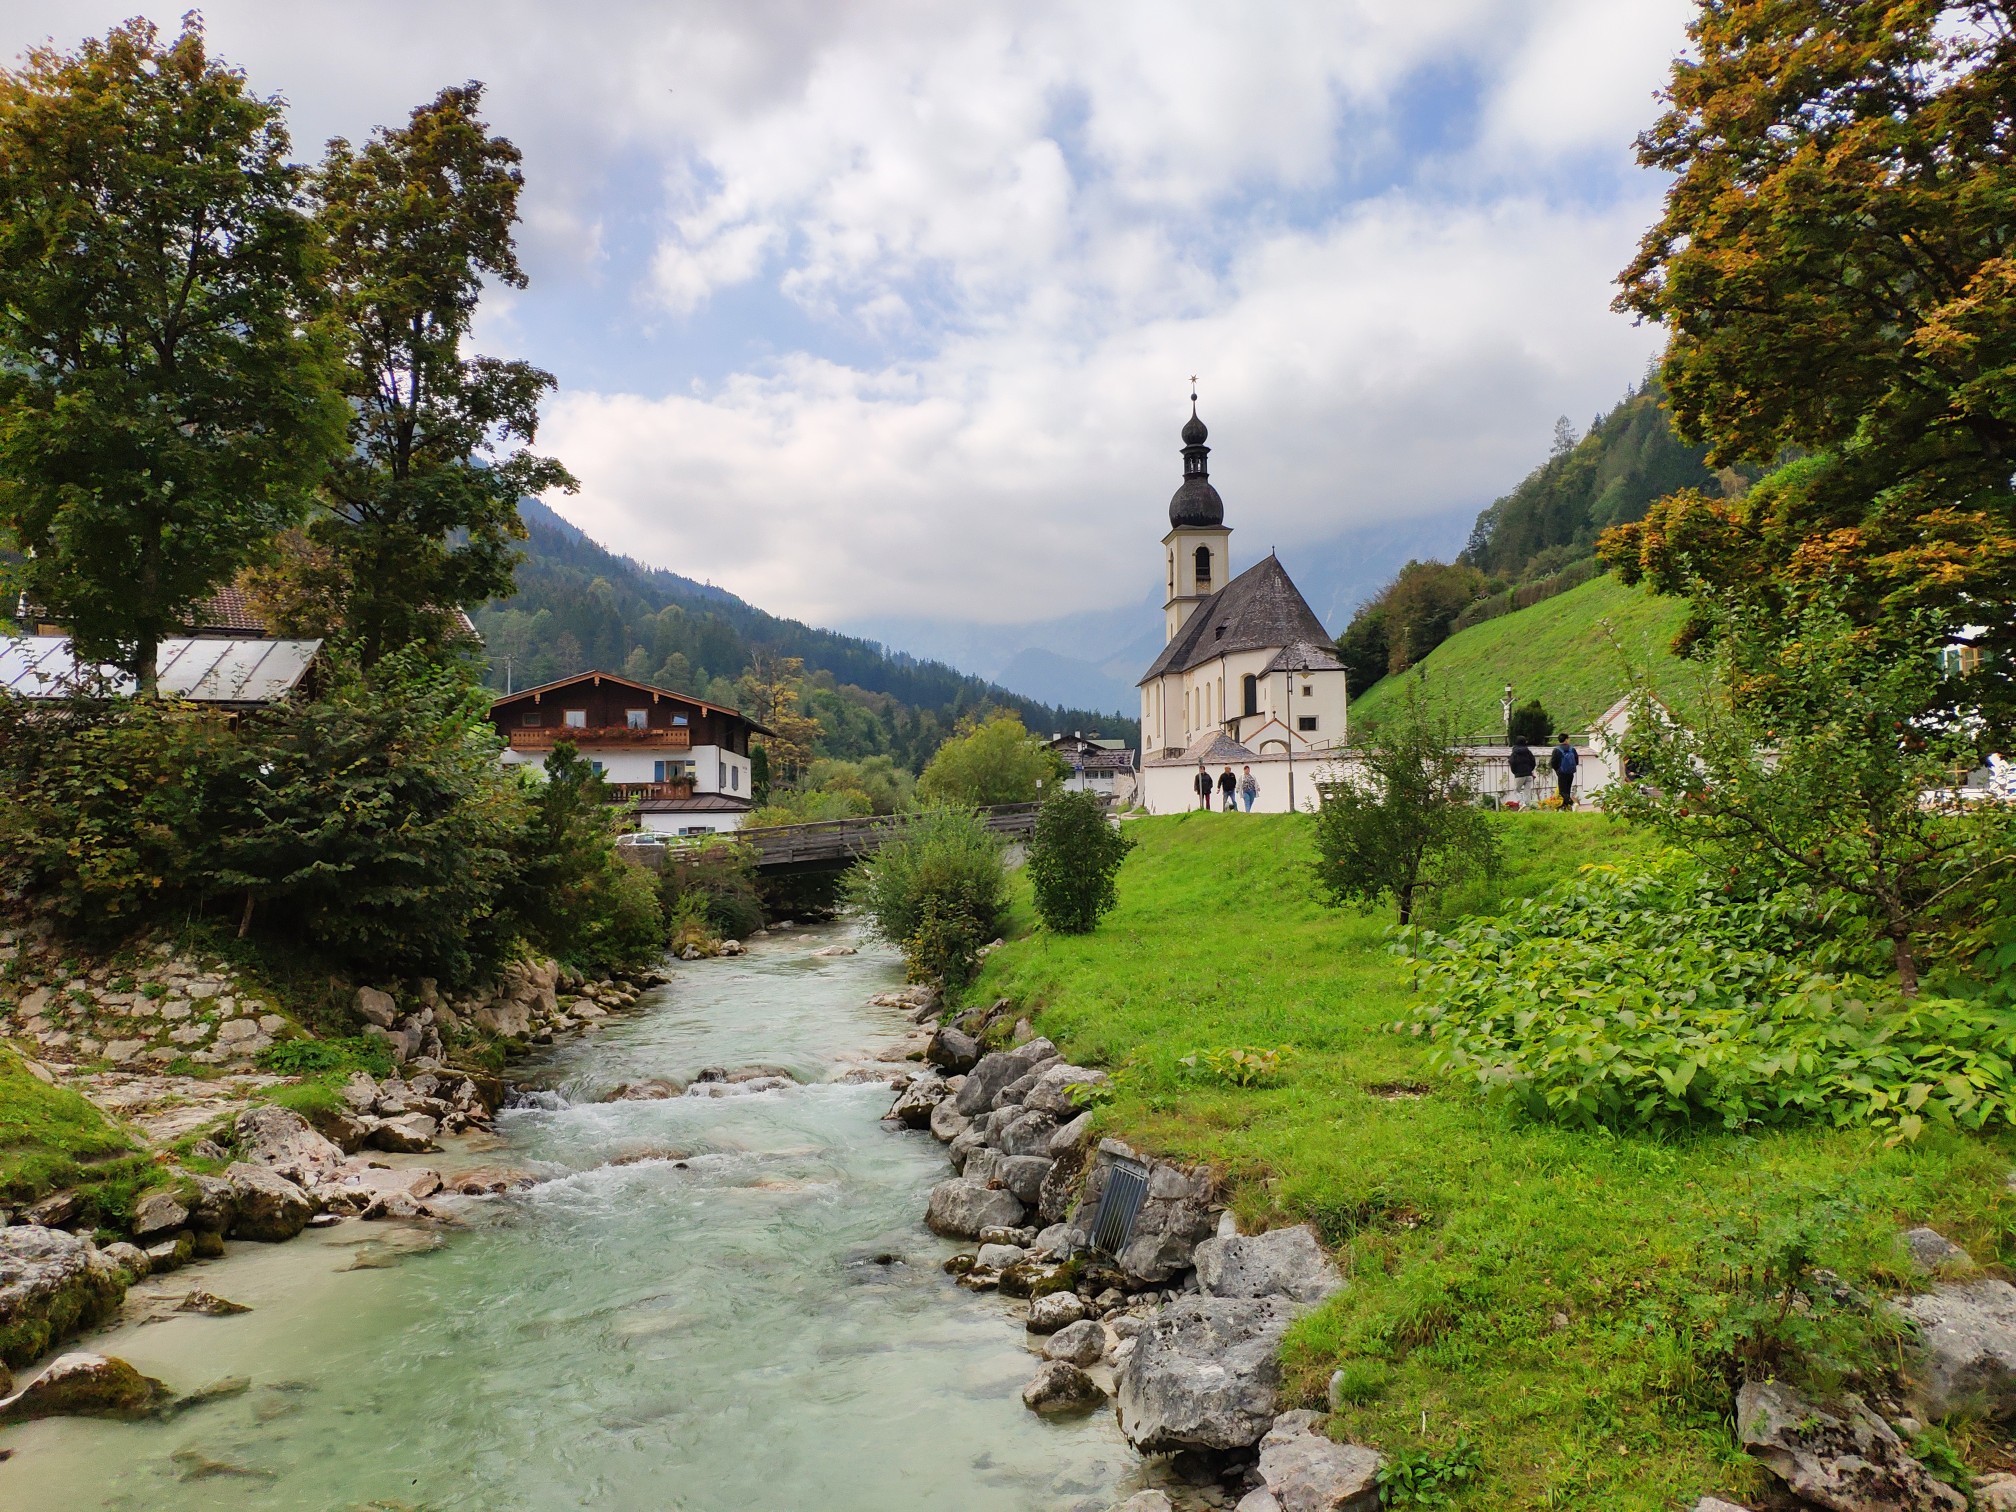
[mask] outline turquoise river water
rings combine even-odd
[[[902,1512],[952,1507],[971,1512],[1104,1508],[1142,1482],[1108,1412],[1064,1425],[1035,1419],[1018,1398],[1036,1363],[1002,1301],[957,1290],[939,1268],[952,1249],[921,1226],[925,1192],[947,1169],[935,1141],[882,1124],[887,1087],[823,1082],[846,1055],[903,1033],[903,1016],[865,1003],[899,978],[887,954],[817,957],[837,932],[805,930],[759,942],[745,959],[688,964],[630,1014],[552,1052],[526,1074],[557,1095],[499,1116],[495,1146],[462,1160],[527,1167],[548,1178],[520,1195],[468,1203],[464,1224],[444,1231],[350,1222],[280,1245],[233,1244],[227,1257],[144,1285],[173,1295],[197,1286],[253,1307],[244,1315],[128,1323],[72,1345],[116,1354],[185,1392],[230,1375],[250,1377],[250,1389],[163,1422],[47,1421],[0,1433],[0,1508],[8,1512],[157,1512],[403,1509]],[[789,1067],[806,1085],[741,1097],[598,1102],[617,1082],[759,1062]]]

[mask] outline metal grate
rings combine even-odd
[[[1094,1249],[1109,1255],[1117,1255],[1128,1241],[1148,1190],[1148,1174],[1145,1167],[1134,1161],[1118,1160],[1110,1167],[1093,1220],[1091,1242]]]

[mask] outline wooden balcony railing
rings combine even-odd
[[[637,729],[624,726],[588,728],[574,727],[515,728],[508,731],[509,746],[516,750],[550,750],[558,740],[566,740],[583,749],[617,746],[690,749],[692,732],[686,727]]]
[[[605,791],[610,802],[632,802],[646,800],[681,800],[693,797],[694,784],[689,780],[674,782],[605,782]]]

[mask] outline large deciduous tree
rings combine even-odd
[[[1792,450],[1809,454],[1799,473],[1735,499],[1684,490],[1604,538],[1605,558],[1660,588],[1778,615],[1824,599],[1892,639],[1983,624],[1989,657],[1945,698],[1978,707],[2005,733],[2016,707],[2016,361],[2016,27],[2006,0],[1705,0],[1692,29],[1695,56],[1676,63],[1663,116],[1638,142],[1641,163],[1674,176],[1664,213],[1623,275],[1619,307],[1666,325],[1672,334],[1661,371],[1681,431],[1708,445],[1711,464],[1775,463]]]
[[[21,584],[44,612],[66,624],[81,656],[125,666],[152,693],[158,642],[299,513],[342,432],[325,343],[313,323],[317,241],[302,208],[280,101],[253,95],[243,76],[210,55],[193,19],[167,44],[147,21],[132,21],[68,54],[41,47],[0,77],[0,525],[22,553]]]
[[[311,538],[335,552],[346,626],[367,666],[404,645],[443,647],[454,635],[456,609],[508,592],[523,530],[515,503],[523,495],[574,484],[561,465],[515,446],[535,439],[540,401],[555,380],[531,364],[464,354],[464,343],[485,280],[524,287],[512,239],[522,181],[519,151],[480,117],[481,84],[444,89],[398,129],[381,129],[362,148],[334,139],[314,185],[344,355],[344,386],[351,407],[350,449],[326,487],[328,511],[310,526]]]

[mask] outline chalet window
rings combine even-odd
[[[1318,727],[1318,720],[1316,716],[1304,715],[1298,717],[1298,729],[1303,732],[1315,732]]]
[[[727,766],[725,762],[717,762],[717,790],[727,787]]]
[[[739,791],[739,778],[740,772],[739,767],[730,767],[730,785],[732,790]]]
[[[1244,716],[1255,716],[1258,712],[1258,680],[1256,675],[1248,674],[1242,678],[1242,711]]]
[[[1210,583],[1212,575],[1211,556],[1208,546],[1199,546],[1195,553],[1195,576],[1199,586]]]
[[[575,729],[585,729],[587,726],[586,709],[568,709],[563,712],[563,723],[566,728]]]
[[[589,763],[592,769],[595,773],[600,774],[604,771],[604,765],[602,761],[591,758]]]
[[[537,728],[541,726],[543,718],[542,713],[537,710],[525,710],[520,713],[519,723],[522,728]]]
[[[672,717],[672,723],[674,727],[684,727],[688,726],[689,722],[688,716],[681,714],[674,714]]]
[[[648,710],[644,708],[630,708],[625,711],[626,728],[633,730],[643,730],[647,728],[648,722]]]

